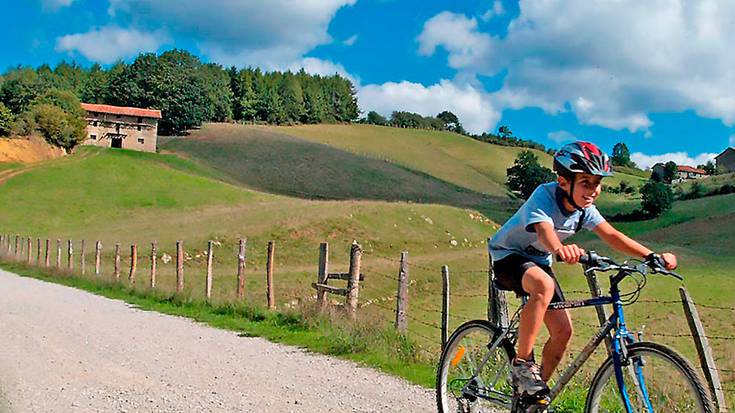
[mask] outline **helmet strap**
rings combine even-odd
[[[563,195],[570,204],[577,210],[583,210],[585,209],[576,204],[573,197],[574,190],[576,179],[577,174],[573,174],[572,176],[572,180],[570,184],[570,188],[569,192],[565,191],[563,191]]]

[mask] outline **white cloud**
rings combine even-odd
[[[379,85],[368,85],[361,87],[358,93],[359,102],[362,110],[366,112],[373,110],[388,117],[395,110],[400,110],[418,113],[424,116],[435,116],[442,111],[449,110],[458,116],[465,129],[473,133],[480,133],[492,129],[500,118],[500,113],[494,108],[487,95],[481,91],[469,85],[458,85],[448,80],[442,80],[438,83],[427,87],[421,84],[404,81],[399,83],[389,82]]]
[[[574,141],[575,140],[575,136],[569,132],[564,130],[557,131],[548,133],[547,137],[558,144]]]
[[[734,134],[729,137],[729,145],[731,146],[735,146],[735,134]]]
[[[315,47],[332,41],[327,31],[329,23],[340,8],[354,4],[357,0],[308,0],[304,1],[286,0],[257,1],[211,0],[204,2],[197,0],[111,0],[109,10],[112,15],[125,14],[135,17],[137,24],[153,27],[164,27],[169,33],[193,37],[200,50],[214,61],[227,65],[256,66],[266,69],[286,69],[301,61],[306,53]]]
[[[494,17],[503,15],[505,12],[504,6],[500,0],[495,0],[491,8],[486,11],[480,18],[484,21],[489,21]]]
[[[698,165],[705,164],[708,160],[713,160],[717,153],[702,153],[691,157],[685,152],[676,152],[657,155],[647,155],[640,152],[631,153],[631,160],[637,164],[641,168],[648,168],[659,162],[664,163],[669,161],[673,161],[678,165],[687,165],[696,167]]]
[[[162,30],[150,33],[142,32],[135,29],[125,29],[115,26],[108,26],[94,29],[89,32],[65,35],[57,38],[55,50],[71,53],[78,53],[90,60],[102,63],[111,63],[121,58],[130,57],[142,52],[152,52],[157,50],[161,45],[167,41],[167,36]]]
[[[342,41],[342,44],[347,46],[351,46],[354,45],[358,38],[358,34],[355,34]]]
[[[55,11],[63,7],[67,7],[71,5],[75,0],[43,0],[42,5],[43,3],[43,8],[46,10]]]
[[[551,113],[570,110],[575,113],[581,123],[599,125],[614,129],[647,130],[652,123],[647,114],[654,112],[673,112],[693,109],[701,116],[721,119],[726,124],[735,124],[735,55],[730,50],[735,41],[735,31],[731,30],[735,15],[735,2],[727,0],[704,0],[688,3],[677,0],[594,2],[586,0],[520,0],[520,15],[510,22],[505,37],[492,36],[479,30],[476,19],[444,11],[428,20],[418,38],[420,54],[431,55],[440,47],[448,51],[448,64],[459,71],[472,74],[495,75],[507,69],[503,87],[493,98],[501,108],[537,106]]]

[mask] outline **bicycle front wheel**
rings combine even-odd
[[[656,413],[660,412],[673,413],[681,412],[706,413],[714,412],[709,395],[695,371],[685,359],[673,350],[663,345],[647,342],[631,344],[627,349],[627,363],[622,368],[622,377],[625,389],[624,395],[620,390],[616,378],[614,365],[611,358],[607,359],[594,377],[587,399],[586,413],[627,413],[626,400],[633,413]]]
[[[510,379],[510,364],[515,354],[512,344],[506,338],[502,339],[497,347],[491,352],[488,346],[501,332],[498,328],[485,320],[474,320],[461,325],[452,335],[446,345],[439,362],[436,385],[438,413],[462,413],[497,412],[501,409],[510,410],[513,391]]]

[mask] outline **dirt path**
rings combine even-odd
[[[259,338],[243,338],[232,332],[215,329],[186,319],[135,309],[123,302],[108,299],[70,288],[22,277],[0,270],[0,400],[0,411],[19,412],[427,412],[435,410],[432,392],[401,380],[349,362],[309,353],[294,347],[275,344]]]

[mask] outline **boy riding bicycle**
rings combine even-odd
[[[550,392],[546,383],[561,360],[572,335],[572,325],[569,310],[547,310],[549,303],[564,301],[563,293],[551,269],[552,255],[569,264],[576,264],[586,252],[575,244],[563,244],[564,240],[583,228],[595,232],[606,244],[627,255],[649,258],[656,256],[651,250],[618,231],[605,220],[594,205],[594,201],[600,195],[602,178],[613,175],[608,156],[593,144],[580,141],[563,146],[554,156],[554,167],[559,181],[540,185],[514,215],[502,226],[489,243],[496,283],[499,288],[528,296],[528,302],[521,311],[516,356],[512,363],[511,372],[513,382],[519,395],[541,399]],[[541,368],[532,361],[533,347],[542,322],[546,325],[550,336],[543,349]],[[676,268],[677,260],[673,254],[665,253],[660,256],[668,270]]]

